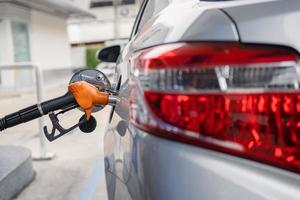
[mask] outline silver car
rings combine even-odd
[[[300,199],[300,94],[299,90],[300,76],[299,66],[300,38],[300,0],[238,0],[234,1],[210,0],[145,0],[136,19],[132,34],[127,45],[121,53],[116,46],[104,49],[99,59],[108,62],[116,62],[115,84],[119,91],[120,102],[113,108],[104,140],[106,180],[109,199],[159,200],[238,199]]]

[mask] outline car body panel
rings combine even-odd
[[[143,24],[141,24],[140,29],[134,37],[132,41],[132,49],[135,50],[162,44],[175,42],[196,41],[208,41],[206,40],[215,41],[217,40],[222,41],[238,41],[238,36],[233,22],[223,12],[218,9],[212,9],[206,10],[199,1],[178,1],[170,6],[166,6],[160,10],[154,12],[154,14]],[[151,6],[151,3],[156,1],[149,1],[150,7],[155,7],[155,4]],[[206,27],[202,29],[196,27]],[[151,8],[151,10],[155,10],[155,8]],[[180,11],[180,15],[178,15],[178,11]],[[209,23],[212,21],[216,23]]]
[[[300,189],[300,177],[291,172],[287,172],[283,170],[271,167],[251,161],[204,149],[168,140],[153,136],[133,127],[136,142],[132,148],[137,151],[136,156],[137,160],[131,170],[136,172],[137,180],[145,186],[142,189],[145,195],[142,199],[170,199],[174,200],[187,199],[265,199],[299,199]]]
[[[259,4],[278,4],[273,0],[253,0],[218,2],[203,2],[196,0],[169,0],[148,0],[153,3],[151,10],[142,10],[139,15],[148,17],[145,21],[137,20],[132,36],[119,58],[114,76],[115,85],[120,81],[121,86],[119,92],[120,101],[112,111],[110,122],[105,135],[104,146],[107,186],[109,199],[200,199],[296,199],[300,196],[299,175],[259,163],[227,155],[156,137],[142,131],[131,124],[129,116],[130,110],[130,97],[131,87],[129,83],[131,74],[130,60],[134,53],[146,48],[158,45],[177,42],[212,41],[222,41],[253,42],[275,44],[280,44],[280,34],[269,40],[265,36],[260,39],[251,36],[255,31],[255,23],[250,21],[251,11],[247,11],[247,6],[253,6]],[[276,31],[276,25],[270,25],[269,34]],[[247,13],[249,20],[243,19],[243,12]],[[247,23],[252,25],[252,30],[247,30]],[[289,44],[286,39],[282,43],[288,46]],[[262,29],[268,29],[267,24],[261,24],[267,27]],[[282,24],[281,28],[289,28]],[[244,8],[239,14],[240,7]],[[297,45],[291,46],[298,49]],[[300,26],[294,32],[299,31]]]
[[[99,63],[96,67],[96,69],[100,70],[102,72],[107,76],[109,77],[113,75],[115,71],[115,64],[113,63],[108,63],[103,62]]]
[[[232,18],[235,22],[237,26],[240,36],[241,42],[250,43],[276,44],[281,45],[288,46],[293,48],[300,52],[300,10],[300,2],[297,0],[284,0],[282,1],[276,1],[240,6],[237,10],[235,7],[229,8],[224,9]]]

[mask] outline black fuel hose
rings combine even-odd
[[[68,108],[73,106],[78,107],[78,105],[73,95],[69,92],[64,95],[41,103],[39,104],[33,105],[8,115],[3,118],[0,119],[0,131],[4,131],[3,130],[17,125],[23,123],[27,122],[40,117],[47,114],[52,111],[58,110],[64,108]]]

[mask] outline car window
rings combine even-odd
[[[149,0],[144,0],[142,4],[141,5],[140,9],[135,20],[133,28],[131,33],[129,41],[130,40],[131,40],[133,36],[137,33],[137,30],[139,26],[140,20],[146,5],[148,1]]]
[[[132,35],[133,36],[140,31],[140,30],[144,25],[149,20],[163,9],[170,3],[170,0],[145,0],[142,6],[138,17],[138,21],[136,21],[135,28]]]
[[[167,6],[170,2],[170,0],[149,0],[146,6],[140,21],[139,25],[137,29],[137,33],[143,27],[145,23],[151,19],[153,17]]]

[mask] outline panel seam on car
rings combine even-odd
[[[231,21],[234,26],[235,29],[234,29],[239,42],[241,42],[240,32],[238,28],[237,24],[234,20],[224,9],[220,9],[221,13],[222,11],[226,17]]]

